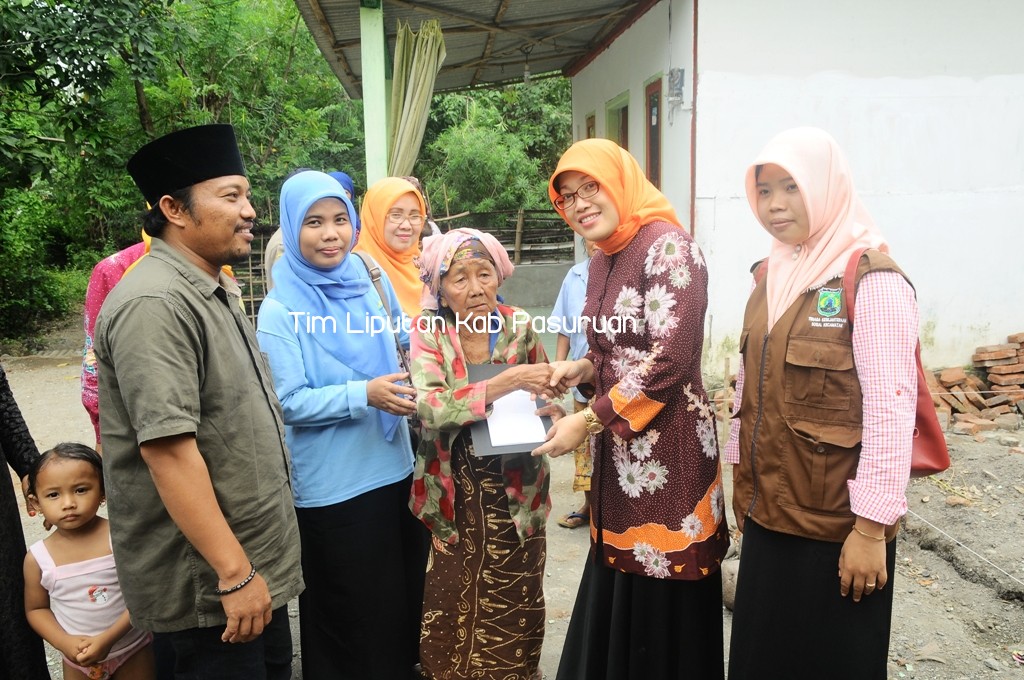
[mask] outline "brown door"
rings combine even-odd
[[[646,124],[646,170],[648,178],[660,190],[661,160],[662,90],[662,82],[660,77],[645,88]]]
[[[628,104],[623,106],[619,109],[618,122],[618,143],[622,148],[627,150],[629,149],[628,134]]]

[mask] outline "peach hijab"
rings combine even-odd
[[[614,203],[619,214],[620,224],[607,238],[594,245],[609,256],[625,248],[643,225],[656,221],[665,221],[682,228],[681,223],[667,198],[648,180],[634,157],[611,140],[594,138],[577,141],[564,152],[549,182],[549,197],[553,201],[560,195],[555,183],[560,174],[567,171],[576,171],[588,175],[597,181]],[[555,207],[556,211],[566,220],[566,212]]]
[[[495,268],[499,286],[512,274],[515,269],[505,249],[493,235],[471,228],[457,228],[444,233],[427,236],[423,241],[423,253],[420,259],[420,277],[423,282],[421,303],[422,309],[435,311],[439,309],[441,280],[448,271],[457,252],[478,243],[487,254]]]
[[[833,137],[823,130],[809,126],[784,131],[768,142],[748,169],[746,175],[746,192],[752,211],[758,217],[756,177],[758,165],[775,164],[786,170],[797,184],[805,206],[809,224],[809,237],[797,248],[774,239],[768,261],[767,280],[768,330],[804,292],[820,287],[835,276],[842,276],[851,255],[858,248],[867,247],[889,252],[888,245],[855,190],[845,155]]]
[[[364,195],[360,212],[361,236],[353,251],[367,253],[384,270],[396,293],[403,310],[410,318],[419,315],[421,310],[419,303],[423,285],[419,278],[420,270],[413,260],[421,254],[418,243],[401,253],[388,245],[384,237],[384,229],[387,223],[387,215],[396,201],[406,193],[414,194],[419,204],[421,213],[425,220],[427,213],[423,197],[413,184],[404,179],[396,177],[386,177],[373,184]],[[423,227],[428,228],[425,221]]]

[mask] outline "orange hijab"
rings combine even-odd
[[[420,301],[423,285],[419,277],[419,268],[413,261],[420,253],[419,243],[402,252],[396,251],[387,244],[384,238],[384,229],[387,222],[387,215],[397,200],[406,193],[414,193],[425,220],[427,213],[423,196],[409,181],[396,177],[388,177],[378,181],[368,189],[363,198],[360,214],[361,226],[360,238],[353,252],[364,252],[372,257],[384,271],[395,290],[403,310],[408,316],[413,317],[421,313]],[[423,227],[428,228],[425,221]]]
[[[834,138],[822,129],[806,127],[791,129],[781,133],[768,142],[748,170],[746,176],[746,190],[750,206],[757,217],[756,167],[772,163],[786,170],[796,182],[805,205],[809,223],[809,238],[797,248],[774,239],[768,261],[767,279],[768,325],[769,330],[794,302],[805,293],[844,273],[850,257],[857,248],[868,247],[888,253],[888,245],[861,201],[854,187],[845,155]]]
[[[122,278],[134,269],[142,258],[149,254],[151,247],[151,243],[152,237],[143,230],[142,233],[142,240],[145,244],[143,256],[129,265],[122,274]]]
[[[656,221],[668,222],[682,229],[682,225],[669,201],[646,177],[636,160],[625,150],[610,140],[594,138],[578,141],[562,154],[556,169],[549,180],[549,197],[553,201],[560,195],[555,183],[559,175],[567,171],[577,171],[588,175],[597,181],[615,205],[621,221],[619,226],[605,239],[596,243],[596,247],[608,255],[615,254],[627,246],[643,225]],[[566,219],[565,211],[555,208],[562,218]]]

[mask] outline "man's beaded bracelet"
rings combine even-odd
[[[239,583],[229,588],[225,589],[216,588],[214,591],[217,596],[223,596],[239,590],[252,581],[256,574],[256,568],[252,562],[250,561],[251,570],[248,576]]]

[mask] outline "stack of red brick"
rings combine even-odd
[[[1024,399],[1024,332],[1008,336],[1006,344],[979,347],[972,358],[976,371],[986,372],[993,394],[1007,396],[1007,401],[1000,403],[1016,404]]]
[[[1024,410],[1024,332],[1007,337],[1007,343],[978,347],[972,358],[974,370],[969,372],[959,367],[945,369],[938,374],[938,385],[932,385],[933,397],[938,397],[939,407],[948,406],[953,414],[953,432],[973,435],[983,431],[999,429],[1016,430],[1020,423],[1018,409]]]

